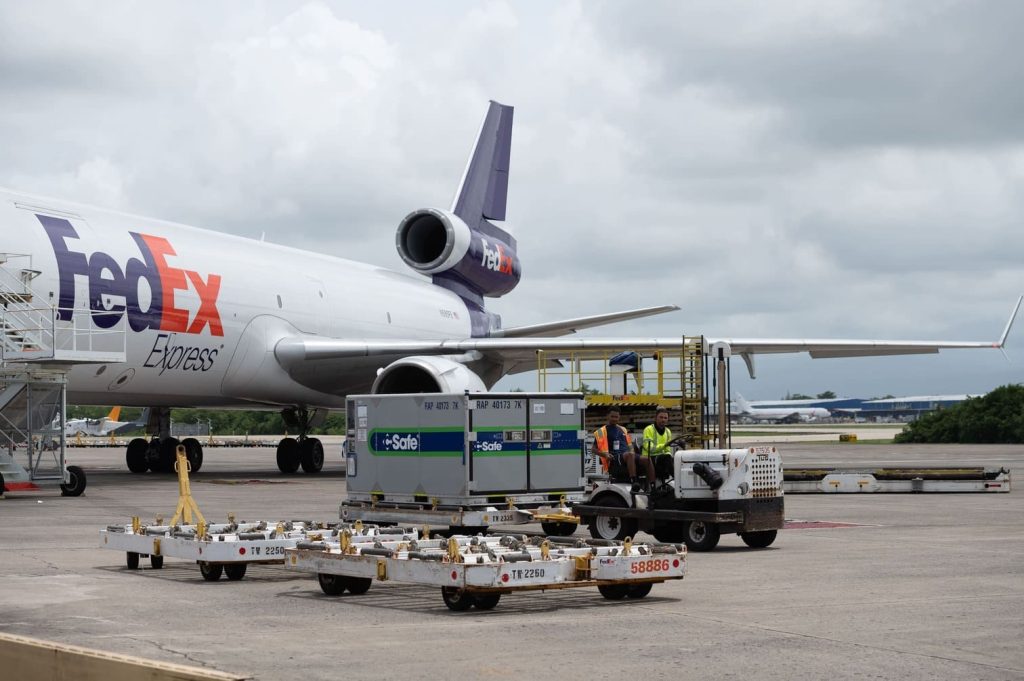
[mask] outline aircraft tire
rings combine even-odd
[[[128,444],[126,450],[126,463],[129,470],[134,473],[145,473],[149,467],[149,463],[147,459],[147,452],[149,444],[144,438],[134,438]]]
[[[292,474],[296,472],[300,465],[299,450],[299,442],[294,438],[287,437],[282,439],[279,443],[277,449],[277,464],[282,474]]]
[[[320,440],[316,438],[308,438],[298,443],[298,448],[299,458],[303,471],[308,474],[315,474],[321,472],[324,462],[324,449]]]
[[[79,496],[84,492],[87,482],[84,470],[77,466],[67,466],[67,470],[69,474],[69,483],[60,485],[62,496],[70,496],[75,497]]]
[[[176,460],[176,452],[179,441],[175,438],[169,438],[160,442],[159,447],[159,471],[166,473],[175,473],[174,467]]]
[[[195,473],[201,469],[203,462],[203,449],[201,443],[195,438],[185,438],[181,444],[185,447],[186,453],[186,457],[190,466],[190,472]]]

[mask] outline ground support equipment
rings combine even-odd
[[[1011,492],[1011,472],[1006,468],[960,466],[956,467],[855,467],[805,466],[798,468],[785,467],[783,485],[785,493],[946,493],[973,492]]]
[[[546,534],[556,536],[568,536],[574,533],[578,523],[569,506],[570,501],[582,501],[582,493],[563,497],[557,506],[548,504],[534,508],[524,508],[509,502],[507,506],[464,507],[458,506],[411,504],[380,502],[343,501],[339,508],[339,517],[344,522],[354,522],[358,521],[381,524],[410,524],[431,526],[437,532],[460,533],[486,532],[487,528],[493,525],[518,525],[540,522]]]
[[[427,539],[428,531],[418,538],[414,535],[383,537],[372,543],[361,541],[344,529],[336,541],[299,542],[295,548],[286,550],[286,567],[316,574],[322,590],[329,595],[366,593],[374,579],[440,587],[445,605],[453,611],[463,611],[473,607],[485,610],[494,608],[502,595],[513,592],[595,586],[606,599],[642,598],[650,592],[653,584],[684,577],[686,548],[678,544],[635,544],[628,540],[621,542],[576,538],[551,538],[516,536],[457,535],[447,538]]]
[[[136,517],[128,525],[111,525],[100,531],[100,547],[125,552],[128,569],[138,569],[140,558],[149,557],[153,568],[162,568],[164,556],[197,562],[204,580],[217,581],[225,572],[229,580],[242,580],[249,564],[282,564],[286,549],[294,547],[300,542],[322,541],[338,535],[340,526],[310,521],[235,522],[231,517],[228,523],[216,524],[179,525],[165,524],[158,518],[155,525],[142,525]],[[356,541],[374,542],[397,533],[403,537],[409,529],[368,527],[347,528]]]

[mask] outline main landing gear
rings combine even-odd
[[[197,438],[186,438],[180,441],[170,435],[170,408],[150,408],[149,422],[146,427],[146,433],[153,435],[152,439],[135,438],[130,441],[126,450],[126,464],[132,473],[144,473],[148,470],[163,473],[174,473],[175,455],[178,444],[184,445],[189,466],[192,473],[199,472],[203,462],[203,447]]]
[[[282,410],[282,416],[288,429],[297,429],[300,433],[298,438],[286,437],[279,442],[277,449],[277,465],[283,474],[294,474],[300,466],[306,474],[320,473],[324,462],[324,449],[320,439],[307,437],[308,430],[322,424],[327,414],[323,409],[310,412],[303,408],[290,408]]]

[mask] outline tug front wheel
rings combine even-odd
[[[720,530],[718,525],[699,521],[692,521],[687,524],[685,535],[685,543],[690,550],[697,552],[705,552],[713,550],[718,544],[720,539]]]
[[[636,534],[637,528],[637,520],[630,518],[597,515],[589,522],[589,529],[592,537],[598,539],[621,541]],[[616,494],[603,494],[594,500],[593,505],[614,508],[627,508],[626,502]]]
[[[771,545],[775,540],[777,536],[777,530],[765,531],[740,533],[740,537],[747,546],[753,548],[765,548]]]

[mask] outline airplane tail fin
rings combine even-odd
[[[477,227],[481,221],[492,220],[505,221],[506,213],[513,115],[513,107],[491,101],[477,140],[450,210],[471,227]],[[515,247],[514,239],[509,245]],[[489,223],[490,228],[498,229]],[[500,230],[507,236],[507,232]]]
[[[106,417],[107,421],[118,421],[120,416],[121,406],[114,406]]]
[[[520,261],[516,252],[517,243],[505,225],[510,157],[513,107],[491,101],[450,210],[427,208],[412,211],[400,222],[396,236],[396,247],[400,256],[407,265],[418,272],[431,277],[433,283],[453,291],[466,302],[470,312],[473,336],[486,336],[491,330],[500,328],[500,318],[484,310],[484,297],[500,297],[515,288],[521,277]]]
[[[735,401],[741,412],[745,413],[750,411],[751,405],[743,396],[738,393]]]

